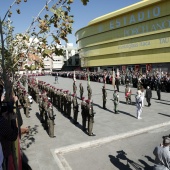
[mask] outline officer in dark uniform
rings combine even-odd
[[[79,84],[80,92],[80,98],[81,100],[84,92],[84,89],[82,85],[82,83]]]
[[[116,87],[118,92],[119,92],[119,88],[120,82],[118,75],[116,75],[115,82]]]
[[[82,122],[82,130],[85,131],[86,131],[86,127],[87,115],[87,102],[86,104],[85,99],[86,98],[82,97],[81,108]]]
[[[159,78],[157,77],[155,85],[156,90],[158,98],[158,100],[161,100],[161,83]]]
[[[73,106],[73,111],[74,117],[73,115],[74,123],[75,124],[79,123],[77,122],[78,114],[79,111],[78,110],[79,106],[77,101],[77,97],[76,94],[71,95],[73,96],[72,100]]]
[[[106,109],[106,105],[107,97],[107,93],[104,85],[102,89],[103,97],[103,109]]]

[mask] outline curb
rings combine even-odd
[[[168,122],[167,122],[152,126],[144,128],[137,130],[132,131],[125,133],[124,133],[117,135],[107,137],[103,138],[88,142],[86,142],[78,144],[71,145],[64,147],[59,148],[57,149],[51,150],[52,156],[53,154],[54,159],[59,167],[60,170],[72,170],[72,169],[69,165],[65,158],[64,158],[63,154],[70,152],[75,151],[82,149],[93,147],[99,146],[113,141],[116,140],[124,139],[125,138],[130,137],[144,133],[151,130],[159,128],[170,125],[170,121]]]

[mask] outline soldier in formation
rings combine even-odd
[[[88,96],[88,100],[91,100],[92,96],[92,90],[89,84],[87,86]]]
[[[75,124],[79,123],[77,121],[78,115],[79,109],[78,111],[79,107],[76,94],[71,95],[73,96],[72,102],[73,104],[73,112],[74,116],[73,114],[74,125]]]
[[[77,88],[75,81],[73,83],[73,93],[76,94]]]
[[[87,110],[88,124],[88,135],[90,136],[94,136],[94,133],[92,132],[93,128],[94,120],[94,113],[95,115],[93,108],[93,106],[90,100],[86,100],[87,106]]]
[[[53,113],[53,107],[51,103],[49,101],[48,105],[47,114],[46,112],[47,116],[47,120],[48,128],[48,133],[51,138],[52,138],[56,137],[54,135],[54,128],[55,122],[54,124],[55,116]]]
[[[82,99],[84,91],[84,89],[82,85],[82,83],[79,84],[80,92],[80,99]]]
[[[82,130],[85,131],[86,131],[86,127],[87,115],[87,102],[86,104],[85,99],[86,98],[82,97],[81,108],[82,122]]]
[[[117,90],[115,90],[113,95],[114,109],[115,114],[118,114],[118,110],[119,100],[119,96],[117,92]]]
[[[107,93],[104,85],[102,89],[103,97],[103,109],[106,109],[106,105],[107,97]]]
[[[71,116],[71,106],[72,102],[71,97],[71,92],[70,94],[68,90],[66,97],[67,103],[67,116],[70,120]]]

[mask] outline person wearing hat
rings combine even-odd
[[[47,114],[48,106],[48,98],[46,97],[44,97],[43,104],[43,114],[44,124],[44,128],[47,129],[48,129],[48,123],[47,122],[48,118]]]
[[[63,104],[64,106],[63,100],[63,96],[64,94],[62,89],[60,89],[60,94],[59,92],[60,100],[60,111],[63,112]]]
[[[75,81],[73,83],[73,93],[76,94],[77,88]]]
[[[141,118],[142,108],[142,101],[141,92],[142,91],[138,90],[136,96],[135,97],[136,101],[137,113],[137,119],[143,119]]]
[[[39,112],[40,118],[42,120],[40,120],[42,124],[44,122],[43,117],[43,100],[41,95],[40,94],[39,103],[39,110],[40,114]]]
[[[39,101],[39,97],[40,99],[39,95],[39,91],[40,93],[38,86],[35,86],[36,99],[36,103],[40,102]]]
[[[106,109],[106,105],[107,97],[107,93],[104,85],[102,89],[103,97],[103,109]]]
[[[74,116],[73,114],[74,124],[78,124],[77,120],[78,116],[78,111],[79,113],[78,109],[79,107],[76,94],[71,95],[73,96],[72,100],[73,106],[73,112]]]
[[[88,96],[88,100],[91,100],[92,96],[92,90],[89,84],[87,86]]]
[[[51,138],[52,138],[56,137],[54,135],[54,128],[55,122],[54,124],[55,116],[53,113],[53,110],[52,105],[49,101],[48,103],[47,116],[48,129],[48,133]]]
[[[148,107],[151,106],[151,102],[150,101],[152,97],[152,91],[150,87],[148,85],[147,87],[145,95],[146,99],[146,100],[148,104]]]
[[[66,100],[67,92],[67,91],[68,90],[64,91],[63,98],[63,102],[64,110],[63,108],[64,112],[64,115],[67,115],[67,98]]]
[[[80,99],[82,99],[84,91],[84,89],[82,85],[82,83],[79,84],[80,94]]]
[[[155,156],[155,160],[153,170],[169,170],[170,168],[170,136],[165,136],[167,137],[163,137],[163,143],[159,146],[155,147],[155,149],[154,149],[153,153]]]
[[[28,119],[30,116],[29,115],[29,111],[30,105],[28,95],[25,90],[24,93],[24,98],[23,103],[24,109],[24,113]]]
[[[94,113],[93,106],[90,100],[86,100],[87,106],[87,113],[86,113],[88,117],[88,135],[90,136],[94,136],[93,131],[92,133],[94,121]]]
[[[119,100],[119,96],[117,92],[117,90],[114,90],[113,98],[114,104],[114,110],[115,114],[118,114],[118,110]]]
[[[82,130],[85,131],[86,131],[86,126],[87,116],[86,112],[87,108],[86,110],[87,106],[87,105],[85,101],[85,97],[82,97],[81,108],[82,122]]]
[[[71,97],[71,92],[70,95],[68,90],[66,97],[67,104],[67,108],[66,111],[67,109],[67,114],[66,114],[69,119],[71,118],[71,106],[72,102]]]

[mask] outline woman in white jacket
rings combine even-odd
[[[141,88],[141,93],[142,103],[142,107],[144,107],[144,103],[145,93],[143,85]]]

